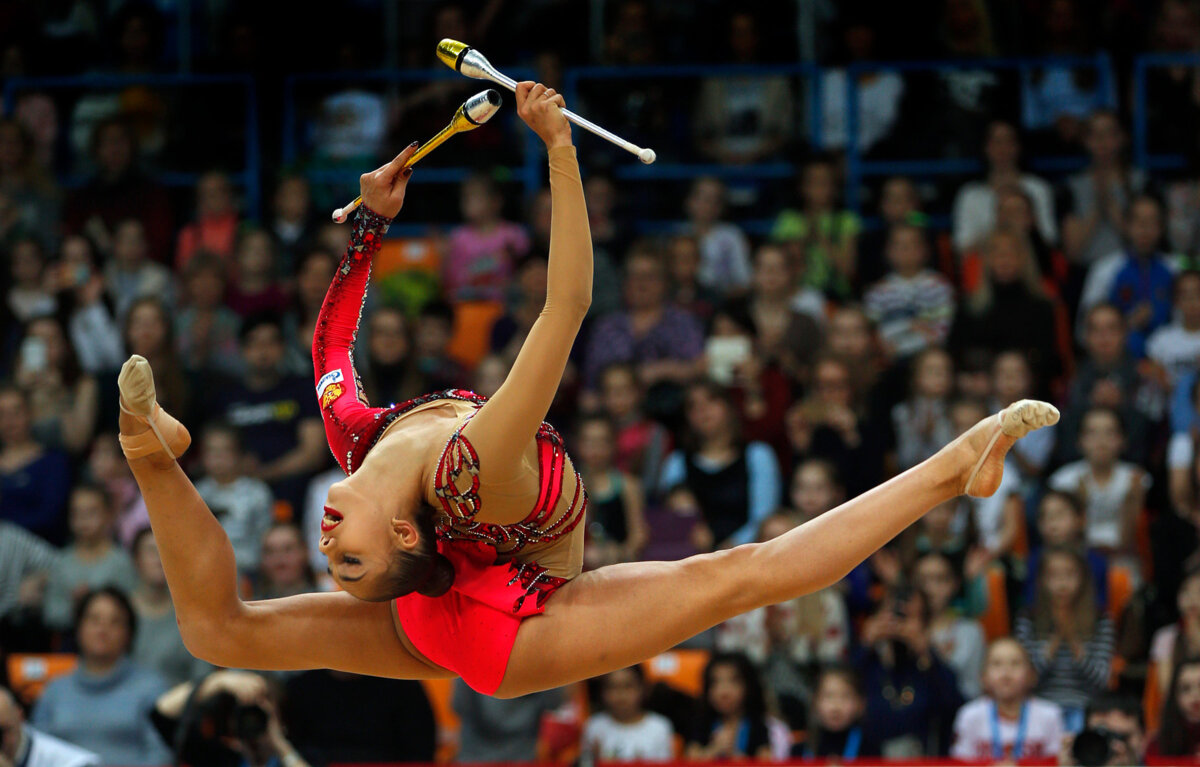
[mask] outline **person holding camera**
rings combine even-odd
[[[177,761],[213,767],[309,767],[286,737],[264,677],[249,672],[230,670],[217,670],[196,683],[186,682],[176,686],[159,697],[150,717],[156,728],[173,750]]]
[[[1140,701],[1132,697],[1113,694],[1104,694],[1091,701],[1086,710],[1085,729],[1073,736],[1065,736],[1059,755],[1059,764],[1082,767],[1125,766],[1144,764],[1146,753],[1146,741],[1143,710]]]

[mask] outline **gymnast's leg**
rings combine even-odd
[[[522,622],[498,696],[510,697],[555,687],[631,665],[653,656],[737,614],[784,601],[830,586],[931,508],[970,489],[972,495],[988,496],[997,490],[1003,470],[1004,455],[1020,435],[1057,421],[1057,411],[1043,403],[1023,401],[981,422],[927,461],[829,512],[774,540],[672,562],[627,563],[584,573],[558,590],[547,602],[545,612]]]

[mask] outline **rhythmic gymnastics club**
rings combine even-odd
[[[473,96],[458,108],[449,124],[414,152],[406,162],[404,167],[411,167],[455,134],[473,130],[489,120],[498,110],[502,103],[501,95],[495,89],[489,89]],[[334,210],[332,216],[334,223],[345,223],[349,214],[362,204],[363,198],[359,196],[347,206]]]
[[[481,52],[461,42],[450,39],[443,39],[437,45],[437,56],[443,63],[467,77],[489,80],[515,92],[517,83],[511,78],[498,71]],[[646,165],[655,162],[656,154],[652,149],[639,147],[567,109],[563,109],[563,114],[569,121],[635,155]]]

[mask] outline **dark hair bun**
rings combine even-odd
[[[429,569],[425,577],[415,591],[425,597],[439,597],[445,594],[455,581],[455,570],[450,560],[438,551],[431,555]]]

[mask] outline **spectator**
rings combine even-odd
[[[211,253],[227,263],[232,259],[239,221],[230,178],[222,172],[211,171],[202,175],[198,181],[195,192],[195,220],[183,227],[178,234],[174,262],[176,271],[184,271],[192,258],[199,251]]]
[[[51,239],[58,230],[60,207],[60,196],[52,178],[38,158],[33,134],[16,119],[7,118],[0,121],[0,197],[4,202],[0,207],[6,209],[5,223],[0,223],[0,243],[7,239],[15,232],[46,232],[41,241],[42,247],[51,247],[56,243]]]
[[[262,538],[259,573],[254,589],[254,599],[272,599],[317,591],[315,575],[311,567],[308,549],[301,528],[290,522],[274,522]]]
[[[987,648],[986,663],[981,673],[985,695],[972,700],[960,709],[955,720],[955,741],[950,754],[956,759],[997,761],[1052,758],[1058,755],[1063,740],[1063,723],[1061,710],[1055,704],[1030,695],[1038,681],[1030,657],[1020,643],[1008,636],[993,641]]]
[[[467,375],[462,365],[450,355],[448,349],[452,336],[454,321],[454,309],[443,301],[434,301],[422,307],[416,321],[413,337],[417,371],[422,375],[422,382],[419,388],[423,394],[461,386],[467,381]]]
[[[778,463],[771,448],[762,442],[742,443],[736,412],[727,392],[718,385],[710,383],[697,383],[688,388],[685,408],[688,427],[688,439],[684,448],[674,451],[664,464],[659,486],[663,492],[679,484],[686,484],[700,502],[703,514],[696,537],[702,551],[750,542],[763,519],[779,506],[781,485]]]
[[[593,246],[593,293],[590,313],[597,317],[606,315],[620,308],[621,292],[619,266],[619,260],[626,251],[632,239],[632,234],[628,222],[617,214],[619,198],[617,187],[610,176],[592,170],[584,181],[584,191]],[[537,246],[536,253],[548,253],[549,209],[548,204],[545,211],[546,233],[542,245]]]
[[[932,551],[921,556],[913,566],[912,577],[915,588],[921,592],[929,609],[930,633],[933,645],[943,662],[954,671],[962,697],[969,700],[980,695],[980,680],[983,669],[985,639],[982,627],[978,621],[962,616],[954,603],[962,586],[962,578],[951,559],[943,553]]]
[[[700,257],[698,279],[700,284],[724,297],[738,295],[748,287],[751,281],[750,244],[739,226],[722,220],[726,204],[726,188],[717,178],[702,177],[693,182],[685,201],[685,210],[688,221],[687,234],[695,238],[699,244]]]
[[[271,526],[274,500],[269,487],[262,481],[245,475],[242,448],[236,429],[228,424],[208,422],[201,436],[200,459],[205,475],[195,483],[196,490],[223,527],[232,545],[238,569],[243,574],[257,572],[264,533]]]
[[[1200,726],[1200,658],[1186,658],[1175,666],[1165,700],[1161,726],[1157,734],[1147,746],[1147,756],[1195,758],[1200,752],[1200,738],[1196,734]]]
[[[55,631],[66,632],[72,627],[77,599],[91,590],[111,585],[126,593],[131,592],[136,584],[135,570],[128,554],[114,542],[114,515],[111,500],[104,489],[95,485],[77,485],[71,490],[68,519],[72,542],[65,548],[49,578],[43,604],[43,614],[46,625]]]
[[[487,355],[479,364],[474,371],[472,390],[481,395],[490,398],[498,391],[503,384],[511,368],[511,364],[503,358],[496,355]]]
[[[545,714],[559,707],[563,701],[562,689],[544,691],[511,699],[498,699],[473,691],[460,678],[453,681],[451,707],[461,720],[458,752],[455,760],[460,763],[531,762],[537,760],[537,741],[540,723]]]
[[[983,180],[969,182],[961,187],[955,196],[953,211],[953,245],[960,254],[979,246],[996,228],[999,194],[1007,186],[1015,185],[1027,195],[1033,206],[1038,232],[1046,243],[1054,243],[1058,239],[1053,190],[1046,181],[1037,176],[1023,172],[1019,164],[1021,147],[1018,133],[1014,125],[1002,120],[995,120],[988,126],[983,149],[987,167],[987,175]]]
[[[896,458],[899,469],[905,470],[927,459],[951,441],[957,435],[950,417],[950,400],[954,384],[953,359],[941,348],[931,347],[917,354],[912,361],[910,392],[908,399],[896,405],[892,411],[893,428],[897,437]]]
[[[1041,545],[1031,551],[1027,564],[1027,573],[1040,572],[1042,548],[1067,548],[1084,553],[1096,592],[1097,604],[1103,609],[1107,604],[1107,592],[1109,560],[1101,550],[1088,546],[1086,538],[1087,522],[1086,508],[1081,497],[1073,492],[1050,489],[1041,497],[1037,512],[1037,532]],[[1024,604],[1033,604],[1037,599],[1036,578],[1027,578]]]
[[[309,183],[303,175],[289,173],[280,179],[273,198],[272,215],[268,228],[275,241],[282,263],[285,267],[297,263],[303,246],[315,238],[316,226]],[[285,273],[291,272],[285,268]]]
[[[875,404],[877,391],[886,371],[886,364],[881,352],[872,323],[860,305],[849,304],[836,309],[829,318],[825,335],[828,356],[844,364],[851,373],[851,388],[854,399],[872,408]],[[895,400],[899,401],[901,394],[895,393]]]
[[[113,503],[117,539],[125,548],[132,550],[133,539],[139,531],[150,526],[149,516],[139,489],[128,464],[120,450],[118,435],[112,432],[105,432],[98,435],[93,442],[87,461],[85,474],[91,482],[100,485],[107,491]]]
[[[202,251],[192,257],[183,273],[183,291],[186,304],[175,316],[174,329],[180,359],[186,370],[198,373],[215,373],[235,375],[239,372],[238,337],[240,317],[223,303],[227,283],[225,266],[218,257]]]
[[[1087,518],[1087,541],[1089,545],[1117,552],[1127,552],[1133,547],[1137,517],[1142,513],[1146,492],[1152,482],[1149,475],[1135,464],[1120,460],[1125,437],[1120,415],[1108,408],[1091,408],[1083,417],[1079,440],[1083,459],[1065,465],[1049,476],[1048,485],[1053,489],[1075,493],[1086,500]]]
[[[295,294],[291,309],[285,317],[285,334],[288,346],[287,367],[305,377],[314,376],[312,363],[312,349],[318,315],[339,263],[338,258],[327,251],[317,248],[308,250],[302,257],[295,260]],[[286,274],[293,274],[290,267]]]
[[[0,520],[10,521],[54,543],[62,543],[65,528],[65,516],[70,480],[70,469],[66,455],[56,450],[44,448],[32,438],[29,396],[22,390],[9,386],[0,388],[0,496],[5,500],[0,509]]]
[[[1070,203],[1063,225],[1062,236],[1065,254],[1072,262],[1086,266],[1122,248],[1120,230],[1129,204],[1145,185],[1145,179],[1141,171],[1127,166],[1123,157],[1125,138],[1123,130],[1115,114],[1107,110],[1096,110],[1088,117],[1084,131],[1084,145],[1089,155],[1089,165],[1081,172],[1068,178],[1067,187]]]
[[[646,684],[642,667],[635,665],[628,668],[611,672],[598,679],[600,710],[590,716],[583,727],[581,750],[597,761],[614,762],[652,762],[671,761],[674,757],[674,732],[670,721],[660,714],[645,710]]]
[[[1159,691],[1169,690],[1173,671],[1186,659],[1200,656],[1200,568],[1193,563],[1186,572],[1176,595],[1176,604],[1180,617],[1176,623],[1163,627],[1156,631],[1150,644],[1150,655],[1151,667],[1149,671],[1158,675]]]
[[[706,157],[721,164],[740,165],[760,162],[776,157],[792,137],[792,95],[785,75],[707,78],[701,84],[693,122],[699,150]],[[730,15],[728,22],[730,61],[735,64],[752,65],[762,60],[758,19],[748,10],[736,9]]]
[[[503,199],[495,182],[487,174],[476,174],[465,180],[460,190],[460,205],[464,223],[450,232],[442,268],[442,281],[445,297],[453,303],[478,300],[501,301],[515,261],[529,251],[530,239],[522,226],[502,219]]]
[[[803,165],[797,184],[800,207],[783,210],[775,220],[770,233],[772,241],[787,244],[799,280],[833,298],[844,299],[849,296],[857,261],[857,240],[861,227],[858,217],[851,211],[838,209],[839,201],[837,171],[831,158],[816,158]]]
[[[83,370],[93,375],[118,369],[124,358],[121,336],[105,293],[104,276],[97,266],[91,242],[82,236],[69,236],[63,241],[57,282],[59,312],[66,318],[71,344]]]
[[[682,234],[670,238],[667,249],[667,271],[670,282],[670,303],[702,321],[707,321],[722,301],[720,293],[700,283],[701,255],[699,241],[694,235]]]
[[[90,148],[91,158],[96,167],[96,173],[86,184],[68,197],[64,211],[64,228],[67,234],[87,234],[104,252],[113,247],[117,229],[128,219],[138,219],[144,247],[153,261],[168,263],[172,236],[172,215],[168,194],[137,167],[138,148],[132,126],[119,116],[100,121],[92,130]]]
[[[1035,387],[1034,371],[1027,356],[1019,351],[1009,350],[997,354],[993,360],[991,374],[993,395],[991,409],[997,411],[1020,399],[1035,398],[1043,387]],[[1056,429],[1052,426],[1026,435],[1035,439],[1017,441],[1008,455],[1018,471],[1024,487],[1031,487],[1036,480],[1041,477],[1048,464],[1055,445]]]
[[[712,656],[705,669],[701,711],[687,740],[686,755],[690,761],[719,761],[749,759],[761,761],[772,760],[773,747],[769,721],[766,710],[766,696],[757,671],[745,655],[719,653]]]
[[[308,476],[324,466],[328,459],[323,427],[309,380],[283,372],[284,346],[281,320],[273,315],[257,315],[244,321],[240,334],[244,373],[239,379],[229,379],[211,390],[212,399],[205,411],[213,417],[223,418],[238,429],[243,451],[243,470],[245,474],[268,483],[274,495],[298,508]]]
[[[32,320],[27,325],[15,376],[16,382],[28,392],[35,438],[48,448],[61,449],[77,455],[85,449],[90,441],[97,422],[98,386],[95,378],[83,371],[64,328],[54,316],[47,316]]]
[[[545,306],[547,281],[547,259],[539,255],[532,255],[517,263],[515,278],[509,289],[510,299],[507,312],[496,320],[491,329],[490,349],[494,353],[498,353],[511,364],[516,358],[530,330]]]
[[[880,225],[863,231],[858,240],[855,286],[858,290],[883,278],[887,274],[886,249],[888,236],[892,227],[903,224],[913,225],[929,231],[928,217],[921,211],[921,200],[915,184],[911,178],[904,176],[887,177],[880,190],[879,199]]]
[[[1143,459],[1148,441],[1148,416],[1161,411],[1162,403],[1156,400],[1154,389],[1142,378],[1136,365],[1126,352],[1124,317],[1116,308],[1109,304],[1100,304],[1087,311],[1085,318],[1085,356],[1070,384],[1062,420],[1056,429],[1058,460],[1063,463],[1079,458],[1079,439],[1083,416],[1092,408],[1101,407],[1113,409],[1119,414],[1126,440],[1122,447],[1125,457],[1135,462]]]
[[[56,309],[55,298],[48,286],[50,283],[43,246],[33,237],[22,237],[13,244],[9,253],[11,283],[6,292],[7,305],[13,316],[21,322],[27,322],[36,317],[54,313]]]
[[[862,153],[868,153],[892,134],[898,120],[905,91],[905,80],[897,72],[865,70],[857,72],[857,90],[858,134],[849,138],[847,92],[847,65],[876,61],[881,53],[877,43],[878,33],[872,19],[847,7],[844,11],[840,42],[842,50],[821,72],[820,88],[821,106],[821,149],[828,151],[843,151],[852,140]]]
[[[889,236],[887,256],[891,272],[867,291],[864,300],[865,313],[879,328],[881,341],[888,356],[894,359],[905,359],[928,347],[941,345],[947,338],[954,316],[954,290],[947,280],[927,266],[927,244],[921,230],[908,224],[893,228]]]
[[[816,679],[811,718],[805,742],[793,745],[792,754],[808,760],[819,758],[852,762],[860,756],[873,756],[879,753],[880,745],[874,738],[872,732],[863,726],[865,703],[857,673],[847,666],[827,666],[822,669]]]
[[[1114,628],[1108,617],[1099,612],[1087,563],[1082,554],[1068,548],[1049,548],[1043,554],[1037,576],[1037,596],[1031,611],[1017,618],[1013,634],[1026,650],[1039,676],[1038,694],[1063,708],[1065,728],[1069,731],[1078,731],[1083,718],[1083,710],[1088,700],[1106,688],[1114,646]]]
[[[193,402],[192,388],[177,354],[174,337],[174,329],[166,300],[158,297],[149,296],[134,301],[125,317],[123,335],[127,352],[144,357],[154,366],[158,401],[163,408],[171,407],[173,412],[190,413]],[[115,396],[115,374],[108,379],[108,387]],[[111,417],[116,415],[106,408],[106,413]]]
[[[425,381],[419,370],[415,359],[409,318],[399,309],[391,306],[379,306],[368,316],[367,365],[363,380],[364,390],[372,403],[387,403],[404,402],[427,392],[423,388]]]
[[[327,670],[311,670],[289,678],[284,687],[283,723],[296,749],[315,764],[404,762],[433,763],[439,734],[433,710],[420,681],[385,679]],[[328,701],[337,701],[337,726],[331,728]]]
[[[139,219],[129,218],[116,222],[112,237],[112,257],[104,271],[107,288],[114,303],[118,318],[125,318],[134,303],[141,299],[154,298],[169,303],[173,295],[173,278],[167,267],[148,259],[148,246],[144,226]]]
[[[1011,231],[997,230],[987,237],[982,246],[983,261],[980,278],[975,288],[964,296],[950,339],[950,346],[960,353],[979,349],[994,355],[1006,350],[1018,350],[1029,362],[1040,379],[1048,381],[1058,375],[1063,367],[1055,330],[1057,323],[1054,304],[1047,298],[1034,256],[1027,241]]]
[[[56,567],[59,553],[53,546],[22,528],[4,521],[0,521],[0,621],[21,609],[40,609],[48,576]]]
[[[129,597],[137,619],[138,630],[129,655],[136,664],[159,673],[168,684],[179,684],[201,674],[206,665],[193,657],[184,645],[153,532],[149,527],[140,529],[131,548],[138,581]]]
[[[640,385],[648,389],[658,384],[672,388],[684,385],[702,371],[703,332],[694,317],[667,304],[665,267],[657,254],[646,245],[635,245],[625,262],[624,285],[625,308],[598,320],[592,330],[585,357],[585,384],[590,390],[598,386],[600,372],[613,363],[623,362],[635,364]]]
[[[27,724],[21,707],[13,693],[6,688],[0,686],[0,764],[24,767],[100,767],[100,759],[96,754],[37,730]]]
[[[603,411],[611,421],[615,430],[615,447],[614,464],[617,469],[638,478],[645,489],[657,488],[661,466],[671,448],[671,435],[660,423],[646,417],[642,411],[643,394],[633,364],[616,363],[603,369],[599,377],[600,399]]]
[[[792,475],[789,492],[789,498],[792,508],[801,524],[815,518],[839,505],[844,499],[845,495],[835,467],[827,461],[819,459],[808,459],[799,464]]]
[[[886,758],[943,754],[948,750],[954,714],[961,701],[954,673],[939,656],[930,636],[928,605],[919,591],[893,591],[879,605],[875,613],[863,624],[858,665],[864,684],[866,707],[864,725],[880,742],[880,754]]]
[[[589,512],[584,560],[586,568],[593,569],[610,564],[637,560],[648,541],[649,533],[643,512],[645,503],[641,485],[636,478],[615,468],[615,431],[612,423],[606,416],[595,415],[582,419],[576,428],[577,466],[588,490]]]
[[[1168,385],[1174,386],[1195,373],[1197,369],[1197,361],[1200,357],[1200,271],[1185,271],[1175,276],[1172,306],[1175,315],[1172,322],[1155,330],[1146,341],[1146,356],[1163,368],[1167,376]]]
[[[1059,247],[1045,238],[1038,227],[1034,200],[1021,186],[1011,184],[996,190],[996,230],[1010,231],[1023,238],[1033,253],[1047,292],[1060,294],[1074,302],[1078,287],[1075,283],[1078,270],[1073,270]],[[969,260],[963,263],[964,272],[969,266]]]
[[[77,606],[76,635],[80,659],[79,667],[69,675],[57,678],[47,685],[33,712],[32,723],[38,729],[97,753],[105,765],[161,765],[170,761],[170,753],[150,723],[148,716],[166,685],[157,674],[134,664],[127,656],[136,633],[136,618],[128,599],[118,590],[108,587],[85,594]]]
[[[285,312],[288,306],[288,297],[278,279],[278,266],[275,261],[274,242],[264,229],[249,229],[241,234],[237,242],[235,254],[235,267],[232,280],[226,290],[226,304],[244,320],[258,314]]]

